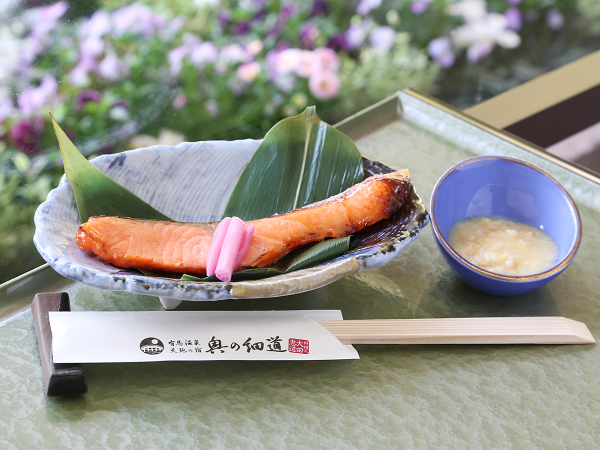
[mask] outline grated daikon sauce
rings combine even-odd
[[[543,231],[530,225],[501,218],[479,217],[459,222],[452,229],[449,238],[449,243],[460,255],[471,263],[485,270],[496,273],[506,275],[520,276],[538,273],[548,269],[554,264],[558,257],[558,249],[556,243]]]

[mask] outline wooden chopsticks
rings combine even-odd
[[[336,336],[344,344],[593,344],[595,340],[585,324],[565,317],[552,316],[550,317],[494,317],[470,318],[400,319],[356,320],[322,321],[317,322]]]

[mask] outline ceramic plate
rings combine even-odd
[[[413,188],[408,202],[393,217],[365,229],[352,238],[349,253],[314,267],[260,280],[229,282],[194,282],[146,276],[113,266],[78,248],[75,238],[80,221],[71,184],[63,177],[58,187],[50,192],[46,200],[36,211],[34,243],[44,259],[61,275],[101,289],[116,290],[180,300],[201,301],[284,296],[316,289],[355,272],[380,266],[395,258],[408,244],[418,237],[420,231],[428,222],[428,214],[421,200]],[[99,169],[174,220],[186,222],[208,222],[220,220],[228,199],[243,169],[259,145],[258,139],[237,141],[212,141],[180,144],[176,146],[157,146],[97,157],[91,161]],[[394,169],[373,161],[365,160],[365,175],[390,172]]]

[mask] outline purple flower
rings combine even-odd
[[[30,68],[36,56],[43,51],[45,41],[44,37],[51,31],[56,28],[58,21],[68,9],[68,4],[64,1],[60,1],[53,4],[43,6],[33,12],[33,22],[31,32],[27,39],[24,40],[25,46],[21,49],[20,62],[20,69],[22,73],[26,73]]]
[[[526,10],[524,13],[524,18],[527,23],[532,23],[536,22],[539,18],[539,14],[537,11],[533,10]]]
[[[72,84],[76,86],[83,86],[87,83],[88,79],[88,73],[96,68],[97,63],[96,63],[95,59],[88,57],[82,57],[78,63],[76,67],[69,72],[69,79]]]
[[[232,30],[234,36],[239,36],[247,34],[251,29],[251,25],[249,21],[242,21],[234,24]]]
[[[188,48],[185,44],[184,46],[177,47],[169,51],[167,57],[170,67],[170,74],[173,76],[177,76],[180,72],[182,68],[183,59],[188,53]]]
[[[190,53],[190,59],[197,69],[201,70],[205,64],[214,62],[218,57],[218,49],[213,43],[209,42],[204,42],[193,47]]]
[[[368,14],[371,10],[375,9],[381,6],[382,0],[361,0],[356,9],[356,12],[360,15],[364,16]]]
[[[438,64],[438,66],[443,69],[446,68],[453,66],[456,60],[456,59],[455,55],[451,52],[449,52],[442,55],[434,61]]]
[[[276,52],[280,52],[287,49],[291,47],[288,41],[279,41],[273,48],[274,51]]]
[[[367,35],[367,32],[364,26],[360,25],[351,25],[345,33],[346,46],[350,50],[354,50],[360,48],[364,41]]]
[[[477,41],[472,44],[468,47],[466,56],[468,61],[473,64],[477,63],[490,54],[493,48],[493,43],[486,41]]]
[[[296,6],[293,4],[288,4],[281,7],[275,26],[267,32],[267,37],[275,37],[279,35],[284,27],[289,17],[296,12]]]
[[[118,80],[127,75],[129,71],[127,66],[124,62],[119,59],[114,51],[110,50],[107,53],[104,59],[99,63],[98,68],[98,73],[106,79],[111,80]]]
[[[295,13],[297,9],[295,5],[293,3],[289,3],[281,7],[280,12],[280,18],[287,19]]]
[[[90,36],[82,41],[80,44],[80,57],[93,59],[100,55],[104,50],[104,42],[101,38],[94,36]]]
[[[327,1],[325,0],[315,0],[312,5],[310,10],[309,17],[314,17],[320,15],[327,16],[329,13],[329,5]]]
[[[101,37],[111,31],[112,25],[109,13],[104,10],[100,10],[95,12],[85,24],[79,28],[78,35],[82,37],[92,36]]]
[[[221,28],[225,28],[228,24],[231,18],[231,12],[228,10],[221,10],[218,15],[218,20],[221,27]]]
[[[429,42],[427,50],[432,59],[442,68],[447,68],[452,66],[455,62],[455,56],[452,50],[452,44],[451,39],[447,36],[441,36]]]
[[[39,19],[33,24],[31,35],[40,38],[55,28],[58,21],[68,9],[68,4],[64,1],[59,1],[59,2],[41,7],[41,13]]]
[[[75,100],[75,105],[77,110],[82,110],[86,103],[91,102],[98,103],[101,99],[101,93],[95,90],[91,90],[83,90],[79,92]]]
[[[272,80],[276,78],[278,72],[277,67],[279,56],[280,51],[275,48],[266,53],[265,59],[266,73],[269,80]]]
[[[245,48],[238,44],[235,43],[224,46],[221,50],[219,61],[225,64],[232,64],[249,61],[250,55],[246,52]]]
[[[299,34],[299,39],[304,48],[310,49],[314,49],[316,45],[316,40],[320,34],[320,29],[315,25],[309,23],[305,23],[300,27]]]
[[[504,16],[507,22],[506,28],[513,31],[518,32],[522,27],[522,15],[519,9],[515,7],[511,7],[504,12]]]
[[[396,36],[396,32],[393,27],[386,26],[382,26],[377,28],[372,31],[369,37],[371,45],[374,49],[380,50],[386,52],[390,50],[395,40]]]
[[[416,15],[420,15],[427,11],[428,7],[432,0],[413,0],[410,5],[410,9],[412,13]]]
[[[44,123],[42,116],[37,116],[33,118],[24,120],[16,124],[10,131],[10,137],[15,146],[28,155],[34,155],[39,149],[39,137],[43,131]]]
[[[135,4],[115,10],[112,15],[114,33],[118,37],[122,36],[126,33],[139,34],[146,36],[152,36],[161,28],[165,25],[165,19],[161,16],[154,13],[150,8],[138,4]]]
[[[29,115],[39,108],[43,106],[48,100],[50,98],[56,94],[58,86],[56,78],[52,75],[48,74],[43,79],[39,87],[35,88],[29,88],[22,92],[18,97],[17,104],[22,114]]]
[[[14,110],[14,106],[13,101],[9,98],[5,98],[4,100],[0,102],[0,123],[6,118],[11,116]]]
[[[127,100],[121,99],[116,101],[111,105],[111,108],[116,108],[118,107],[126,109],[130,109],[130,104]]]
[[[327,43],[327,47],[333,50],[337,51],[341,51],[350,49],[347,41],[345,33],[340,33],[331,37]]]
[[[507,0],[507,2],[511,5],[515,5],[515,6],[521,3],[524,0]]]
[[[565,22],[563,14],[559,10],[555,8],[550,10],[546,15],[546,22],[549,27],[553,30],[558,30],[563,28]]]
[[[252,20],[255,21],[262,22],[267,13],[267,8],[265,7],[261,7],[258,12],[253,16]]]

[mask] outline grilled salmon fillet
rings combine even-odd
[[[349,235],[390,216],[404,204],[409,194],[410,180],[407,169],[386,174],[372,176],[337,195],[289,212],[246,222],[256,227],[249,249],[237,270],[271,265],[294,249],[305,244]],[[206,261],[212,237],[218,223],[184,223],[168,221],[148,220],[103,216],[94,216],[80,226],[76,237],[79,248],[93,253],[100,259],[119,267],[206,275]]]

